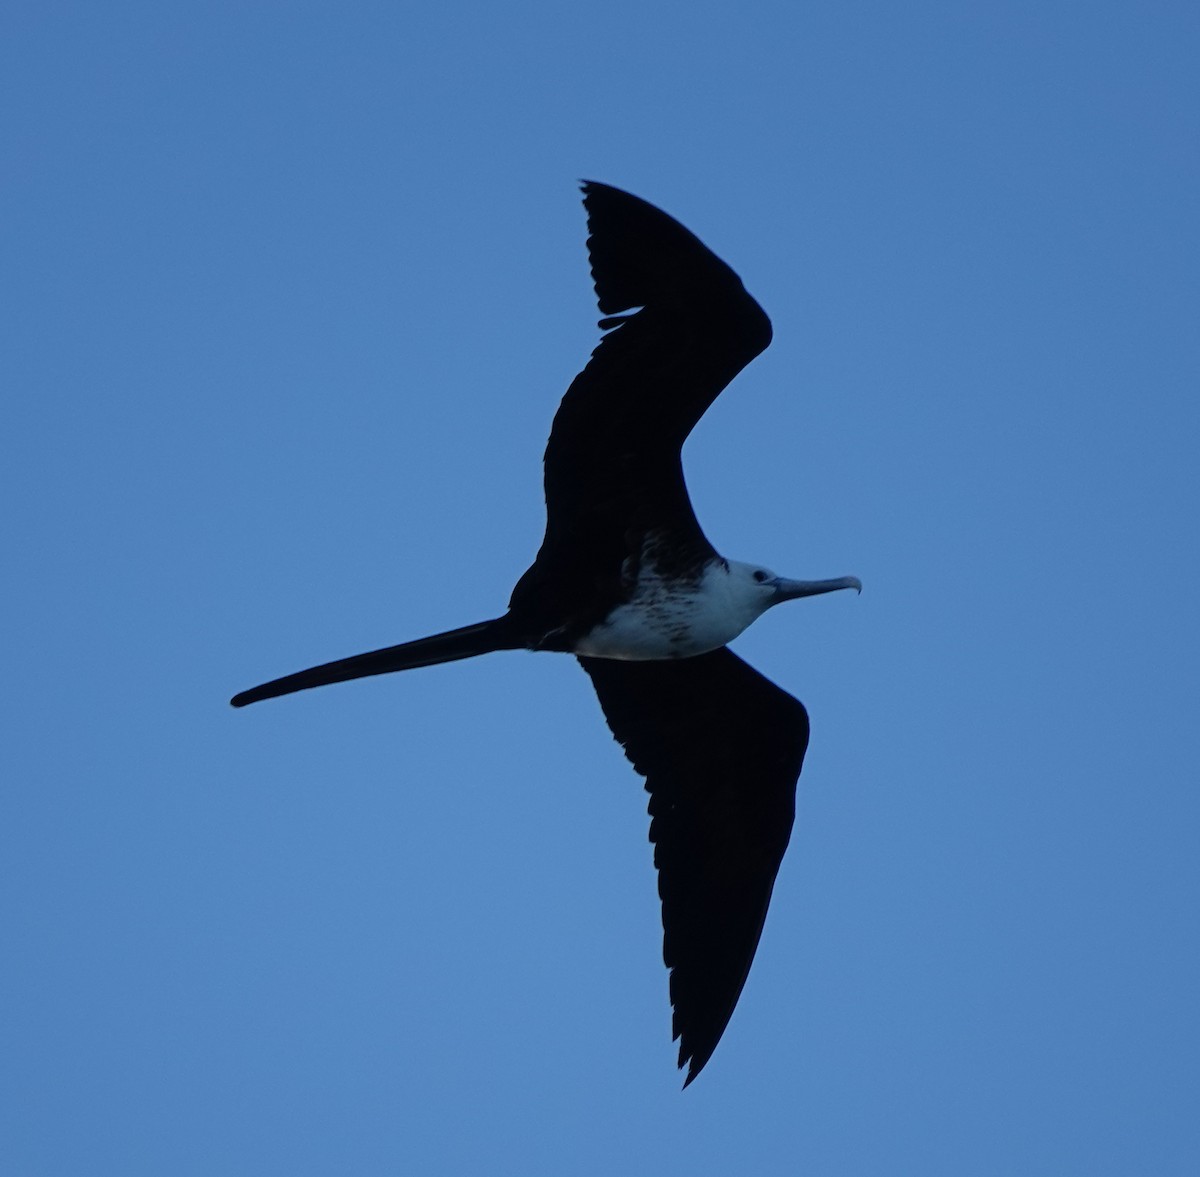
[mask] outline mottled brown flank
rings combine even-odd
[[[714,559],[720,559],[709,545],[681,543],[677,538],[659,528],[646,533],[642,540],[639,564],[644,568],[648,567],[656,577],[683,586],[697,586],[701,582],[706,566]]]

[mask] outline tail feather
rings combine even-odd
[[[417,668],[471,657],[499,650],[515,648],[522,644],[513,640],[505,618],[498,618],[386,648],[327,663],[276,679],[235,695],[231,700],[232,706],[239,708],[258,701],[320,686],[369,676]]]

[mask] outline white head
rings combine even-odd
[[[734,561],[725,561],[725,577],[715,577],[711,587],[706,576],[705,590],[718,593],[725,598],[725,607],[734,615],[745,618],[738,633],[773,606],[787,600],[851,588],[861,593],[862,586],[858,578],[852,576],[814,581],[804,581],[787,579],[760,565]]]

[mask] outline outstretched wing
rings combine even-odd
[[[692,511],[681,468],[681,445],[704,412],[737,373],[769,344],[772,332],[768,318],[729,267],[672,217],[633,195],[597,182],[582,185],[589,229],[589,257],[605,334],[585,369],[572,382],[555,417],[545,456],[546,534],[527,586],[534,597],[545,584],[571,582],[576,601],[597,582],[611,587],[631,544],[652,531],[668,532],[679,558],[697,563],[714,554]]]
[[[674,1037],[680,1041],[679,1066],[689,1065],[685,1086],[696,1077],[716,1048],[741,993],[760,938],[773,886],[792,829],[797,783],[810,732],[805,707],[724,647],[707,654],[677,661],[637,662],[579,658],[593,683],[610,727],[637,772],[645,776],[664,926],[664,960],[669,969]]]

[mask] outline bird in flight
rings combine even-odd
[[[791,581],[757,564],[726,560],[710,545],[695,516],[682,473],[681,448],[694,426],[724,388],[772,339],[771,323],[732,269],[672,217],[629,193],[601,183],[584,182],[589,259],[605,335],[566,393],[555,416],[544,458],[546,529],[540,551],[513,589],[507,612],[494,619],[300,671],[242,692],[230,700],[235,707],[323,685],[514,649],[573,654],[590,677],[609,726],[637,772],[646,778],[675,1037],[686,1087],[709,1061],[734,1011],[758,945],[775,880],[793,825],[796,789],[810,732],[806,708],[731,652],[726,645],[768,609],[784,601],[850,588],[862,591],[857,577]]]

